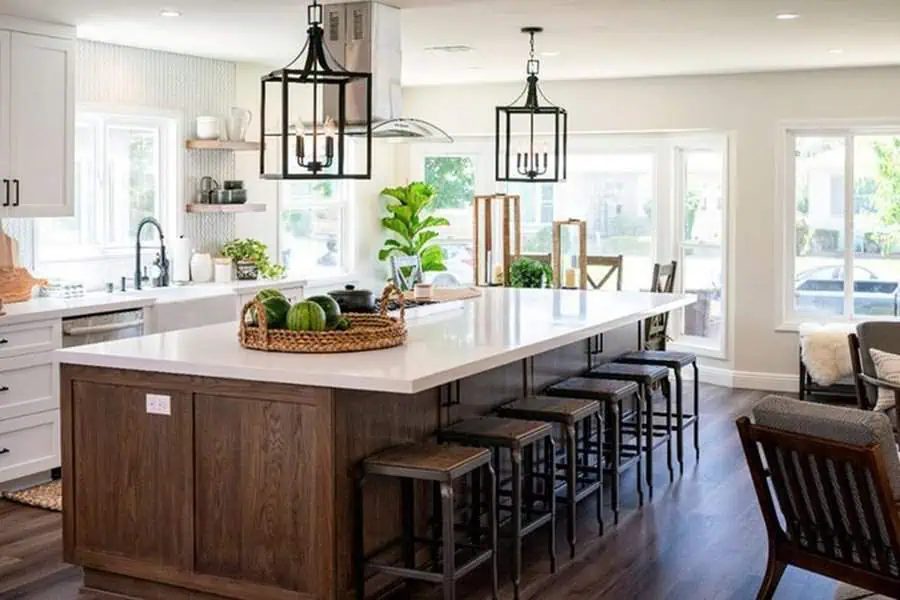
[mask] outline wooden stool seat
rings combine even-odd
[[[657,365],[672,368],[688,366],[696,362],[697,358],[696,354],[687,352],[668,351],[658,350],[646,350],[642,351],[631,352],[616,358],[616,362],[624,363]]]
[[[609,379],[615,379],[631,381],[644,385],[650,385],[665,379],[668,375],[668,369],[665,367],[646,364],[631,364],[614,362],[601,365],[590,370],[587,376]]]
[[[526,419],[550,422],[566,425],[572,425],[600,411],[600,405],[597,401],[571,398],[558,398],[546,396],[535,396],[505,404],[497,409],[498,414],[517,419]]]
[[[482,417],[466,420],[441,430],[440,437],[446,441],[461,441],[466,440],[473,443],[510,448],[526,446],[545,437],[552,433],[552,426],[546,422],[493,417]]]
[[[637,383],[631,381],[613,380],[578,377],[572,377],[547,388],[546,393],[553,396],[595,400],[601,401],[614,400],[630,397],[638,393],[639,387]]]
[[[398,477],[407,477],[432,481],[449,481],[460,477],[489,463],[492,455],[488,449],[453,445],[423,444],[409,444],[391,448],[364,460],[366,474],[371,474]]]

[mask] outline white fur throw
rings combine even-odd
[[[900,355],[881,351],[873,348],[869,350],[875,367],[877,378],[895,384],[900,384]],[[895,398],[894,393],[891,389],[878,388],[878,397],[875,410],[887,410],[895,405]]]
[[[843,377],[852,375],[852,368],[848,340],[848,334],[856,329],[853,325],[845,324],[829,324],[825,325],[806,323],[800,325],[799,329],[801,349],[801,358],[810,376],[816,384],[827,386],[835,384]]]

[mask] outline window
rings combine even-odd
[[[900,304],[900,238],[900,129],[894,128],[803,129],[787,131],[789,158],[786,173],[788,203],[785,214],[789,228],[785,236],[789,255],[794,257],[787,262],[785,282],[785,316],[790,321],[813,317],[839,320],[872,317],[897,317]]]
[[[633,136],[570,135],[567,179],[566,183],[495,183],[491,138],[468,139],[455,143],[450,154],[442,146],[418,145],[411,147],[411,177],[438,186],[439,213],[450,221],[451,227],[442,230],[438,240],[444,250],[448,270],[462,283],[472,282],[473,272],[471,196],[505,191],[520,196],[523,252],[528,253],[550,253],[553,221],[577,218],[588,221],[588,253],[595,256],[624,255],[623,288],[627,290],[649,289],[654,261],[679,260],[679,285],[700,297],[697,307],[673,320],[670,333],[684,343],[720,357],[725,345],[726,194],[725,137],[720,135],[677,136],[660,134]]]
[[[175,159],[177,121],[171,118],[133,114],[89,112],[83,111],[77,114],[75,134],[75,217],[36,220],[36,262],[53,272],[52,263],[68,263],[74,260],[120,259],[124,254],[132,255],[137,225],[143,217],[152,216],[164,224],[174,211],[176,195]],[[146,240],[156,240],[156,234],[146,229]]]
[[[724,211],[725,153],[722,148],[686,148],[676,148],[676,212],[680,213],[679,266],[682,289],[697,296],[697,302],[684,310],[680,320],[681,342],[721,349],[725,330],[723,297],[725,288],[723,246],[726,223]]]
[[[280,260],[289,272],[300,274],[310,279],[319,279],[345,275],[351,271],[353,251],[350,237],[345,228],[352,221],[349,215],[351,184],[345,181],[302,182],[298,181],[282,181],[279,193],[279,240]]]

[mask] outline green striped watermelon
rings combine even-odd
[[[273,288],[259,290],[254,299],[266,305],[266,302],[271,299],[277,299],[269,308],[267,305],[267,323],[268,327],[277,329],[284,328],[284,323],[287,312],[290,307],[290,303],[281,291]],[[257,311],[255,307],[251,307],[247,314],[246,320],[247,324],[254,326],[258,325]]]
[[[324,331],[326,328],[326,316],[325,312],[320,305],[314,302],[306,301],[298,303],[291,307],[287,314],[286,324],[288,329],[294,331]]]
[[[314,302],[323,308],[326,316],[326,328],[331,329],[336,328],[338,322],[341,317],[341,309],[335,299],[330,296],[324,295],[318,295],[307,298],[306,300],[310,302]]]
[[[274,288],[268,288],[259,291],[255,297],[256,300],[262,302],[269,298],[274,297],[286,298],[283,293],[279,290]]]

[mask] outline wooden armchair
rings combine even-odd
[[[884,414],[812,403],[770,395],[753,409],[754,424],[746,417],[738,418],[737,425],[769,538],[768,566],[757,598],[767,600],[772,597],[786,567],[792,565],[891,597],[900,597],[900,511],[900,464],[889,418]]]
[[[859,407],[868,410],[887,410],[891,406],[884,401],[879,404],[879,390],[887,390],[893,393],[895,406],[900,406],[900,385],[878,378],[876,368],[870,352],[872,348],[900,355],[900,322],[888,321],[870,321],[858,324],[856,333],[848,335],[848,340],[856,387],[857,401]]]

